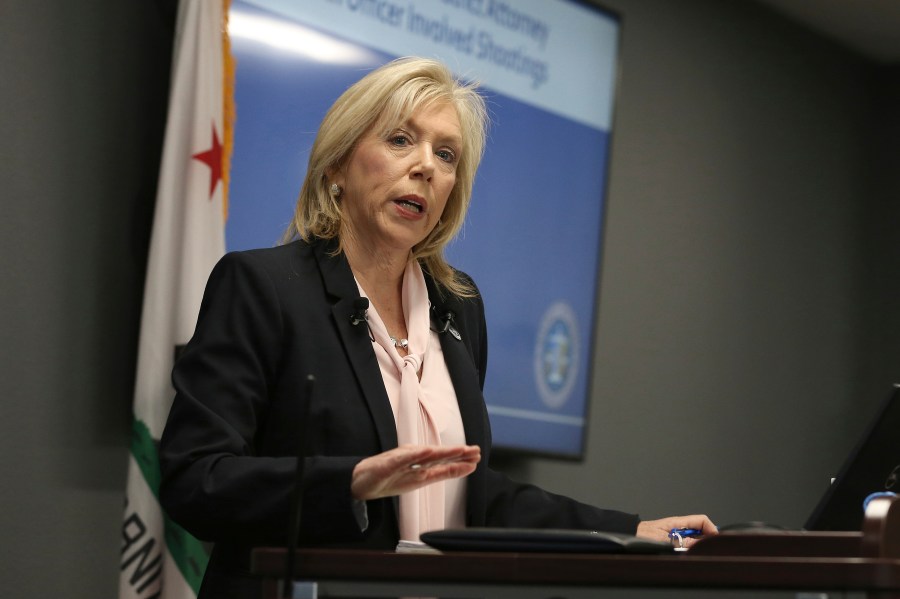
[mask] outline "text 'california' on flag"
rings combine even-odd
[[[205,283],[214,265],[225,251],[224,228],[227,206],[228,171],[233,119],[233,66],[227,34],[228,0],[180,0],[177,21],[167,123],[159,177],[142,312],[133,412],[134,416],[123,525],[120,566],[120,599],[188,599],[197,595],[207,561],[206,548],[163,514],[158,501],[160,476],[158,444],[174,394],[170,377],[178,347],[183,346],[193,333]]]

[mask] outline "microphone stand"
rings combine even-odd
[[[306,379],[305,391],[306,401],[306,406],[300,410],[301,433],[299,441],[297,465],[295,473],[294,484],[290,496],[287,552],[285,574],[282,586],[282,599],[301,599],[294,596],[294,583],[293,579],[296,548],[298,541],[302,507],[304,484],[303,480],[307,440],[306,435],[308,428],[307,421],[312,401],[315,384],[315,375],[309,374]],[[315,583],[310,583],[310,586],[302,596],[307,599],[316,599],[317,589]]]

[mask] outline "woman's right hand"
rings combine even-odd
[[[364,459],[357,464],[352,473],[351,492],[354,499],[366,500],[399,495],[439,481],[464,477],[474,472],[481,457],[480,447],[476,445],[440,446],[431,446],[404,445]]]

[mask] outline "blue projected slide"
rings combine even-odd
[[[492,121],[485,157],[476,179],[471,208],[461,236],[447,250],[450,263],[473,276],[484,297],[489,331],[489,366],[485,391],[496,447],[572,457],[583,452],[597,292],[619,20],[608,14],[568,0],[538,0],[463,2],[456,0],[409,0],[399,3],[352,0],[233,0],[230,16],[231,45],[237,62],[236,95],[237,115],[226,240],[229,251],[275,245],[291,218],[315,133],[326,111],[341,92],[372,69],[401,55],[438,57],[463,77],[482,81]],[[382,13],[369,9],[384,4]]]

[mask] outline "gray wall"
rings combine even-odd
[[[140,304],[166,101],[174,15],[166,2],[120,2],[112,0],[79,0],[75,2],[20,2],[1,0],[0,5],[0,262],[0,509],[0,593],[5,597],[116,597],[118,584],[118,555]]]
[[[722,523],[756,518],[798,526],[898,369],[898,251],[891,234],[900,223],[897,181],[900,85],[898,69],[879,68],[749,2],[609,0],[625,17],[621,84],[616,123],[588,454],[584,463],[505,459],[515,474],[588,501],[639,511],[646,516],[704,510]],[[84,0],[56,3],[4,2],[0,11],[0,183],[2,275],[0,286],[0,476],[0,583],[4,596],[115,597],[119,535],[140,298],[165,100],[172,17],[169,3]]]
[[[750,2],[611,0],[606,4],[624,14],[621,84],[615,124],[592,410],[586,460],[578,465],[542,460],[517,465],[521,475],[552,489],[593,502],[635,510],[646,517],[703,511],[721,523],[758,520],[800,527],[871,414],[900,373],[898,355],[898,253],[895,232],[898,225],[897,171],[898,69],[879,68]]]

